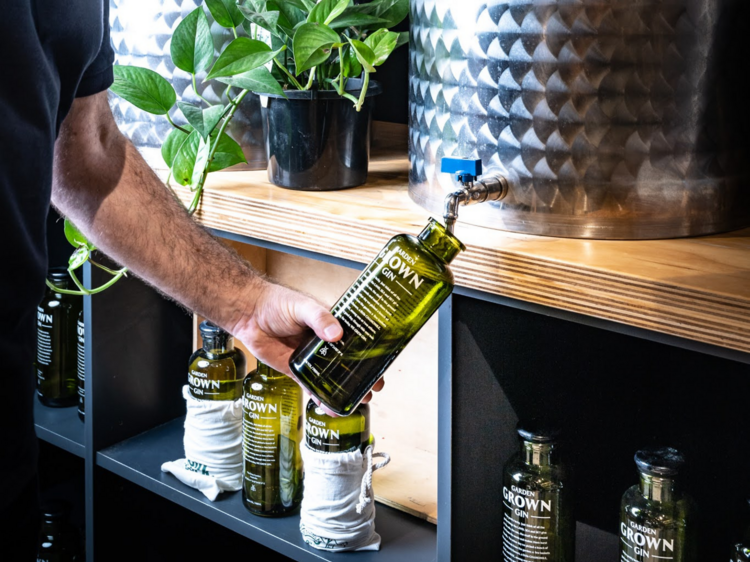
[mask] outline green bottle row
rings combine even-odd
[[[37,358],[35,364],[37,383],[37,396],[41,403],[50,407],[67,407],[77,405],[79,418],[83,421],[85,416],[85,383],[83,301],[81,296],[63,294],[47,288],[42,301],[37,308]],[[74,288],[68,271],[64,268],[51,268],[47,277],[54,285],[63,289]]]
[[[535,421],[519,424],[520,450],[505,465],[503,473],[503,562],[573,562],[575,554],[575,519],[572,512],[571,475],[565,463],[561,461],[558,440],[560,431]],[[651,561],[698,562],[696,546],[696,509],[693,499],[680,489],[678,476],[685,458],[676,450],[669,447],[639,450],[634,457],[640,481],[625,492],[620,505],[619,544],[619,562],[647,562]],[[742,542],[733,547],[730,562],[750,562],[750,527]]]

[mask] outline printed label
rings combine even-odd
[[[533,491],[515,485],[503,486],[503,550],[505,562],[537,562],[552,561],[552,536],[550,523],[553,517],[557,517],[556,494],[547,492]]]
[[[79,320],[77,323],[77,370],[78,386],[77,388],[79,399],[78,411],[82,414],[84,414],[85,408],[85,335],[83,322]]]
[[[621,544],[621,562],[642,562],[652,560],[676,560],[675,551],[677,535],[677,531],[670,529],[657,529],[632,521],[620,522]]]

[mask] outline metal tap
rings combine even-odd
[[[446,158],[441,159],[441,172],[454,174],[457,181],[461,183],[462,188],[445,197],[443,216],[446,228],[449,232],[453,233],[458,214],[459,206],[480,203],[487,201],[499,201],[507,195],[509,188],[508,179],[498,174],[489,174],[478,181],[478,177],[482,175],[482,161],[478,159]]]

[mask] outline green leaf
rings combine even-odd
[[[297,26],[306,21],[306,12],[293,5],[293,3],[286,0],[282,0],[278,2],[273,1],[268,4],[269,8],[277,9],[281,14],[279,18],[278,25],[290,39],[294,35],[294,31]]]
[[[206,169],[211,149],[211,143],[206,141],[201,137],[196,153],[196,156],[190,182],[191,191],[195,191],[199,184]]]
[[[280,15],[281,15],[279,11],[257,11],[252,7],[246,5],[238,7],[244,18],[250,22],[255,24],[260,27],[267,30],[273,34],[277,34],[278,32],[277,26]]]
[[[189,125],[185,125],[184,128],[188,129],[188,134],[176,128],[171,131],[162,145],[161,152],[163,158],[168,167],[171,168],[176,155],[182,144],[188,137],[193,128]]]
[[[260,94],[271,94],[284,95],[283,90],[276,79],[268,69],[264,67],[260,67],[253,70],[240,74],[234,76],[217,78],[217,81],[233,86],[248,90]]]
[[[375,54],[369,46],[359,40],[347,38],[355,53],[357,59],[368,72],[375,72],[374,64],[375,60]]]
[[[409,0],[381,0],[376,10],[375,15],[386,20],[384,27],[391,28],[397,25],[407,17],[409,12]]]
[[[364,27],[386,22],[387,20],[368,14],[354,11],[350,12],[346,11],[345,12],[332,21],[329,25],[332,29],[343,29],[351,26],[360,27]]]
[[[228,28],[236,27],[242,23],[244,19],[234,0],[206,0],[206,4],[211,14],[216,22],[223,27]]]
[[[317,23],[305,23],[300,26],[295,33],[293,39],[293,53],[295,61],[297,75],[313,67],[326,61],[331,53],[332,46],[340,41],[339,35],[328,26]]]
[[[220,105],[212,106],[203,110],[193,105],[182,102],[178,102],[178,106],[190,124],[201,136],[205,140],[215,128],[227,110],[224,106]]]
[[[176,94],[170,83],[156,72],[145,68],[126,66],[113,66],[114,82],[109,89],[138,108],[153,114],[162,115],[168,113],[176,100]]]
[[[322,0],[316,4],[309,14],[307,20],[308,23],[318,23],[327,25],[337,17],[342,14],[349,4],[351,0]]]
[[[191,74],[199,72],[208,68],[213,60],[214,52],[214,47],[208,20],[203,9],[199,7],[185,17],[176,28],[173,34],[171,44],[171,56],[175,66]]]
[[[384,29],[380,29],[366,38],[365,44],[372,49],[375,58],[372,66],[378,66],[384,63],[396,47],[399,35],[398,33],[390,31]]]
[[[92,251],[96,248],[80,231],[69,219],[65,218],[64,221],[64,233],[68,242],[76,248],[85,247]]]
[[[73,270],[77,269],[81,266],[88,260],[90,255],[90,251],[88,247],[84,246],[79,246],[72,254],[69,259],[68,269]]]
[[[353,48],[348,45],[343,50],[343,60],[344,76],[351,78],[355,78],[360,76],[362,72],[362,66],[357,58]]]
[[[221,170],[239,163],[245,163],[246,159],[239,144],[225,133],[223,133],[220,139],[209,168],[209,173]]]
[[[221,54],[206,78],[207,79],[237,75],[260,67],[273,59],[282,49],[274,51],[264,42],[243,37],[239,37],[231,42]]]
[[[174,180],[180,185],[186,186],[191,183],[194,168],[198,150],[201,140],[199,133],[193,130],[180,146],[174,158],[171,170]]]
[[[408,43],[409,41],[409,34],[408,30],[403,32],[399,32],[399,36],[397,41],[396,48]]]
[[[281,0],[281,2],[284,2],[300,10],[304,11],[308,13],[312,11],[317,3],[313,0]]]

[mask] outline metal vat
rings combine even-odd
[[[439,158],[446,156],[482,158],[485,171],[499,171],[509,177],[511,188],[507,199],[460,210],[461,221],[511,231],[567,237],[627,239],[681,237],[724,231],[750,225],[750,120],[739,82],[747,67],[750,41],[741,33],[750,13],[750,3],[742,0],[535,0],[491,1],[412,0],[410,58],[410,194],[415,201],[438,213],[445,195],[455,187],[451,178],[439,173]]]

